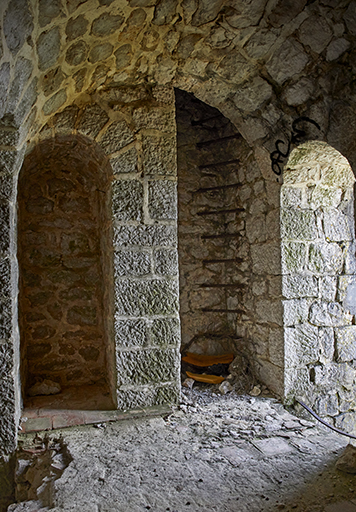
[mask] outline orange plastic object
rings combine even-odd
[[[208,375],[196,374],[186,371],[186,375],[190,378],[196,381],[206,383],[215,384],[219,384],[225,380],[225,378],[221,376],[212,375]]]
[[[182,361],[195,366],[202,367],[206,367],[218,364],[230,364],[234,358],[234,354],[226,354],[215,356],[211,356],[191,353],[187,352],[186,356],[182,357]]]

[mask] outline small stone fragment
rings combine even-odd
[[[182,386],[183,386],[189,389],[192,389],[195,381],[193,380],[195,379],[187,378],[183,381]]]
[[[57,394],[61,392],[61,387],[59,383],[52,381],[48,379],[46,379],[41,382],[39,382],[35,384],[30,388],[28,392],[29,396],[50,395],[52,395]]]
[[[219,389],[220,393],[224,395],[232,391],[233,389],[233,388],[230,383],[226,380],[220,384]]]
[[[336,468],[342,471],[347,473],[356,474],[356,449],[353,445],[349,444],[350,445],[347,445],[343,453],[336,463]]]
[[[261,390],[260,386],[254,386],[249,393],[251,397],[252,396],[259,396],[261,394]]]

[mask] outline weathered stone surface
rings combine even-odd
[[[51,97],[47,100],[43,106],[43,113],[46,115],[50,115],[57,111],[66,101],[67,99],[67,94],[66,89],[62,89],[56,93]]]
[[[10,63],[6,62],[1,65],[0,70],[0,116],[1,114],[2,116],[5,105],[7,96],[7,93],[10,81]]]
[[[312,325],[306,323],[292,327],[285,327],[285,362],[288,367],[294,367],[301,368],[306,365],[318,361],[319,357],[318,328]]]
[[[351,324],[352,316],[346,311],[342,307],[339,303],[335,302],[316,302],[311,305],[309,321],[314,325],[321,326],[343,326]]]
[[[112,192],[113,195],[112,204],[113,215],[115,219],[121,221],[132,220],[141,221],[143,213],[143,187],[141,182],[134,180],[126,180],[124,181],[118,181],[114,182]]]
[[[337,281],[336,277],[330,276],[319,277],[319,292],[320,298],[326,301],[331,301],[331,302],[335,300],[337,287]]]
[[[283,301],[283,311],[284,309],[283,317],[283,321],[285,326],[294,326],[301,323],[307,322],[309,310],[310,300],[304,299],[292,299],[287,301]]]
[[[178,4],[177,0],[159,0],[156,7],[155,7],[153,23],[156,25],[162,25],[170,23],[172,21],[175,14],[176,8]]]
[[[58,27],[54,27],[48,31],[41,34],[38,39],[37,44],[37,52],[39,60],[39,68],[42,72],[49,68],[55,64],[58,58],[60,51],[60,33]]]
[[[65,59],[67,63],[73,66],[76,66],[82,63],[86,60],[89,49],[86,43],[82,40],[72,44],[67,50]]]
[[[307,246],[305,243],[293,242],[282,242],[282,273],[284,274],[300,272],[305,269],[307,252]]]
[[[251,247],[251,256],[253,267],[253,272],[259,275],[264,274],[268,274],[277,275],[281,273],[281,260],[280,255],[281,251],[280,249],[280,245],[275,243],[263,243],[261,244],[253,244]]]
[[[280,27],[287,23],[299,15],[307,2],[306,0],[300,0],[292,1],[278,0],[271,13],[268,19],[273,27]]]
[[[343,260],[342,249],[335,243],[321,243],[319,244],[310,244],[308,258],[308,269],[312,272],[318,274],[327,274],[334,275],[340,273],[342,270]]]
[[[277,36],[273,29],[263,29],[256,32],[248,41],[244,48],[249,56],[255,59],[259,59],[263,58],[267,56],[272,46],[276,42]]]
[[[144,9],[140,8],[139,8],[132,11],[128,20],[128,25],[133,26],[141,26],[145,21],[147,17],[147,15]]]
[[[50,23],[52,20],[58,17],[64,13],[61,8],[61,4],[60,0],[39,0],[38,8],[39,10],[39,23],[40,27],[43,27]]]
[[[166,318],[164,319],[157,319],[153,320],[150,330],[150,341],[152,345],[173,345],[180,346],[180,323],[178,318]]]
[[[10,300],[0,302],[0,340],[9,340],[12,334],[12,305]]]
[[[163,275],[170,275],[174,276],[178,275],[178,254],[176,250],[170,250],[162,249],[154,252],[154,270],[156,274]]]
[[[2,202],[4,203],[0,203],[0,229],[1,233],[0,242],[0,251],[4,252],[4,253],[8,252],[10,244],[10,211],[9,207],[10,205],[6,202]]]
[[[93,21],[91,29],[91,33],[96,36],[101,37],[107,36],[111,34],[120,28],[124,20],[123,16],[117,15],[112,15],[108,13],[104,13]]]
[[[175,220],[177,217],[177,186],[176,182],[163,180],[158,180],[154,181],[150,181],[148,190],[149,204],[149,214],[152,219],[159,220]]]
[[[345,432],[350,433],[354,435],[356,434],[356,423],[355,412],[353,411],[354,412],[349,412],[336,417],[335,420],[335,426],[341,430]]]
[[[281,208],[281,235],[283,239],[306,240],[314,240],[317,236],[314,211]]]
[[[117,226],[114,231],[114,246],[122,247],[131,246],[158,246],[177,247],[177,231],[175,226],[156,225],[152,226]]]
[[[284,186],[281,190],[281,206],[285,208],[292,208],[294,209],[302,207],[303,188],[299,187],[290,187]]]
[[[15,2],[10,2],[4,16],[4,22],[3,27],[5,39],[8,47],[12,54],[16,55],[32,32],[33,28],[33,22],[29,7],[28,0],[18,0]]]
[[[111,55],[113,51],[113,47],[112,44],[108,43],[103,43],[92,48],[89,54],[89,62],[94,63],[105,60],[106,59]]]
[[[116,310],[118,314],[129,316],[145,316],[173,314],[177,312],[178,308],[178,287],[176,281],[152,279],[144,281],[122,280],[115,282],[115,288]]]
[[[238,90],[233,99],[237,107],[241,110],[246,113],[251,113],[257,110],[271,97],[272,93],[272,87],[264,80],[260,77],[255,77],[252,81],[248,82]]]
[[[283,324],[283,307],[281,301],[261,299],[256,301],[256,317],[259,322],[266,323],[271,323],[276,324],[282,326]]]
[[[349,48],[350,44],[346,39],[342,38],[337,38],[339,39],[334,39],[329,45],[327,49],[326,60],[330,62],[331,61],[333,61],[337,59]]]
[[[160,130],[164,132],[175,132],[176,124],[174,111],[166,111],[159,108],[140,107],[135,109],[133,113],[133,120],[137,129],[151,129]],[[175,147],[174,141],[174,137],[168,139],[171,146]]]
[[[141,319],[129,320],[126,319],[124,320],[116,318],[115,321],[115,340],[117,345],[126,347],[143,346],[148,344],[148,329],[146,321]]]
[[[324,327],[326,328],[319,328],[319,334],[320,356],[320,362],[324,363],[329,363],[333,361],[335,348],[334,343],[334,328]]]
[[[84,15],[77,16],[79,17],[69,19],[65,30],[67,36],[67,40],[70,41],[82,36],[86,33],[88,26],[88,22],[84,16]]]
[[[87,306],[75,306],[68,310],[67,320],[69,324],[82,326],[93,325],[97,325],[97,312],[95,307]]]
[[[282,285],[282,292],[285,297],[289,299],[295,298],[310,297],[318,297],[318,281],[316,277],[308,275],[296,274],[298,275],[289,275],[283,276]]]
[[[30,60],[20,57],[17,61],[15,66],[14,75],[9,92],[8,91],[7,110],[8,112],[12,112],[15,108],[24,89],[27,85],[33,69],[33,65]]]
[[[313,82],[309,79],[303,76],[299,81],[287,88],[285,92],[285,96],[286,100],[289,105],[296,106],[304,104],[311,96],[314,90],[315,86]]]
[[[42,81],[42,87],[44,95],[48,96],[57,91],[61,85],[65,78],[65,75],[59,67],[48,72],[43,76]]]
[[[67,107],[61,112],[55,115],[53,119],[53,123],[56,128],[56,132],[59,133],[63,132],[66,133],[71,132],[74,128],[75,124],[79,111],[78,107],[74,106]],[[68,189],[71,190],[71,188]]]
[[[116,69],[119,70],[123,69],[129,65],[131,60],[132,52],[132,48],[130,44],[127,44],[120,46],[114,53],[116,60]]]
[[[78,131],[92,138],[96,137],[105,125],[108,122],[109,118],[107,114],[98,104],[87,105],[82,114],[78,128]]]
[[[180,361],[178,349],[166,349],[164,350],[150,349],[132,352],[127,351],[118,353],[116,361],[117,377],[118,386],[127,385],[141,385],[151,383],[159,384],[176,380]]]
[[[313,209],[317,209],[320,207],[328,208],[330,207],[337,208],[341,201],[342,189],[338,188],[334,188],[329,186],[327,187],[320,184],[317,184],[313,191],[311,196],[310,205]]]
[[[176,175],[177,170],[175,137],[162,137],[144,136],[142,141],[143,155],[143,166],[145,174],[172,175]]]
[[[113,174],[126,173],[133,173],[137,172],[138,158],[137,148],[133,147],[122,153],[117,157],[109,159],[113,170]]]
[[[236,83],[241,83],[248,79],[252,69],[250,63],[240,54],[236,52],[236,53],[225,56],[222,60],[217,68],[217,73],[227,80]]]
[[[285,41],[283,45],[279,49],[266,64],[267,70],[273,79],[280,85],[281,85],[288,79],[300,73],[304,68],[308,62],[308,58],[301,45],[292,39]]]
[[[299,29],[299,38],[302,43],[309,46],[314,52],[320,53],[324,50],[331,40],[333,34],[331,29],[328,23],[323,17],[319,16],[311,16],[305,20]]]
[[[79,69],[74,75],[73,73],[73,79],[75,82],[75,90],[76,92],[80,92],[82,89],[84,85],[84,81],[86,76],[86,72],[87,72],[86,68],[81,68],[83,69]]]
[[[171,404],[178,403],[180,392],[178,385],[167,385],[165,386],[156,386],[153,388],[145,386],[139,387],[133,390],[118,389],[118,409],[127,410],[138,407],[148,407],[156,405]]]
[[[147,275],[151,273],[151,263],[150,254],[146,251],[129,251],[116,251],[114,254],[114,269],[115,275],[122,277],[123,276],[131,276],[135,277]]]
[[[355,23],[356,21],[356,9],[354,3],[350,3],[343,17],[347,27],[349,31],[352,35],[356,35]]]
[[[111,154],[121,149],[130,143],[134,141],[134,136],[130,129],[125,121],[118,121],[111,124],[106,131],[101,139],[100,143],[104,150],[107,154]]]
[[[350,230],[350,226],[348,224],[348,219],[346,215],[338,210],[329,208],[324,213],[324,223],[323,221],[325,235],[329,241],[348,241],[353,239],[354,237]]]
[[[353,361],[356,357],[356,327],[352,325],[339,328],[335,328],[336,352],[336,357],[338,362],[344,362]]]

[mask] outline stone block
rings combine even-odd
[[[315,16],[309,16],[302,24],[299,29],[299,39],[304,45],[308,45],[313,51],[317,53],[321,53],[327,46],[331,40],[333,36],[333,32],[330,26],[326,20],[321,16],[313,15]]]
[[[326,60],[329,62],[333,61],[339,58],[343,53],[349,49],[350,45],[349,41],[343,38],[337,38],[339,39],[334,39],[328,46],[326,56]]]
[[[65,89],[61,89],[47,100],[43,106],[42,110],[45,115],[50,115],[57,111],[66,101],[67,99],[67,93]]]
[[[177,380],[180,364],[180,356],[178,348],[153,349],[144,349],[132,351],[117,351],[116,361],[117,379],[118,386],[123,386],[128,385],[132,386],[137,385],[160,384]]]
[[[351,434],[356,435],[356,412],[347,412],[336,417],[335,420],[335,426],[341,430],[343,430],[343,431]]]
[[[309,275],[296,274],[294,275],[287,275],[283,276],[282,283],[282,295],[288,299],[307,297],[318,297],[318,281],[316,277]]]
[[[61,7],[61,3],[60,0],[39,0],[39,23],[40,27],[43,27],[50,23],[52,20],[63,14]]]
[[[343,265],[343,253],[341,247],[335,243],[313,243],[309,245],[308,262],[308,270],[316,274],[326,274],[333,275],[341,273]]]
[[[319,328],[319,336],[320,356],[319,361],[324,364],[329,363],[333,360],[334,356],[335,347],[334,338],[334,329],[330,327],[326,327],[324,328]]]
[[[2,259],[4,260],[0,260],[0,296],[2,300],[5,299],[9,299],[11,295],[11,272],[10,261],[7,259]]]
[[[301,240],[315,240],[317,234],[314,211],[309,210],[302,210],[281,208],[281,235],[283,239]]]
[[[116,70],[121,70],[129,66],[132,58],[132,48],[130,44],[124,44],[119,47],[114,53],[115,57]]]
[[[100,141],[100,145],[101,145],[105,152],[105,153],[109,155],[118,151],[129,144],[134,141],[134,136],[131,130],[128,126],[125,121],[116,121],[111,124],[105,132]]]
[[[287,274],[301,272],[305,269],[307,252],[307,246],[305,243],[293,242],[283,242],[282,245],[282,274]]]
[[[125,410],[129,410],[138,407],[148,407],[156,405],[171,404],[177,404],[180,396],[180,390],[178,384],[175,385],[157,386],[152,387],[144,386],[133,389],[120,389],[117,391],[118,409]]]
[[[177,247],[177,229],[175,226],[157,225],[150,225],[148,226],[118,226],[114,228],[114,246],[118,247],[139,246],[143,246],[152,247],[156,246],[171,247]]]
[[[37,92],[38,78],[34,77],[25,91],[21,100],[17,107],[14,115],[16,126],[20,126],[26,117],[28,115],[37,99]],[[28,121],[30,125],[29,119],[27,119],[26,124]]]
[[[327,302],[317,301],[312,304],[310,308],[309,321],[314,325],[322,327],[332,327],[345,326],[351,324],[352,316],[346,311],[343,308],[339,303],[335,302]]]
[[[285,327],[285,366],[290,367],[301,368],[307,364],[316,363],[319,359],[319,351],[318,328],[307,323],[303,323],[294,327]]]
[[[233,100],[237,107],[241,110],[246,113],[251,113],[261,108],[264,103],[271,97],[272,93],[272,87],[264,80],[259,76],[254,78],[241,87],[239,88],[238,92],[234,95]]]
[[[322,417],[329,416],[335,416],[339,414],[338,401],[338,397],[336,393],[326,394],[317,399],[314,404],[315,410],[318,415]]]
[[[33,23],[28,0],[18,0],[15,2],[10,2],[4,16],[3,29],[6,43],[12,55],[16,55],[32,32],[33,28]]]
[[[337,209],[333,208],[334,209],[330,209],[324,210],[323,218],[324,230],[325,235],[328,241],[333,241],[337,242],[346,241],[350,241],[354,239],[354,236],[351,232],[347,216],[342,212]]]
[[[250,243],[256,243],[254,242],[260,243],[266,241],[266,235],[268,234],[270,238],[274,238],[271,234],[269,230],[266,229],[266,219],[264,215],[257,216],[252,216],[246,220],[246,235]]]
[[[284,208],[291,208],[295,209],[297,208],[301,208],[302,204],[303,188],[301,187],[292,187],[282,186],[281,191],[281,206]]]
[[[308,318],[310,299],[293,299],[289,300],[283,300],[283,311],[284,309],[283,317],[283,321],[285,326],[294,326],[301,323],[307,322]]]
[[[142,139],[143,161],[143,170],[146,175],[158,175],[175,176],[177,172],[176,137],[177,136],[165,136],[157,137],[146,135]]]
[[[93,47],[90,51],[88,59],[91,63],[101,62],[109,58],[113,51],[113,47],[110,43],[106,43],[100,44]]]
[[[4,253],[8,252],[10,244],[10,214],[9,203],[3,202],[0,205],[0,234],[1,232],[0,240],[0,251]]]
[[[175,181],[157,180],[155,181],[150,181],[148,185],[148,208],[151,219],[160,220],[177,220],[177,185]]]
[[[117,15],[112,15],[108,13],[104,13],[94,20],[91,27],[91,34],[92,34],[98,37],[104,37],[109,35],[118,30],[122,24],[124,20],[123,16]]]
[[[14,77],[11,83],[10,89],[8,93],[6,110],[9,112],[13,112],[19,100],[21,95],[28,84],[33,69],[33,65],[31,61],[20,56],[17,61],[15,67],[14,73]]]
[[[74,306],[68,310],[67,316],[67,320],[69,324],[73,325],[86,326],[92,326],[97,325],[97,311],[95,307],[91,306]]]
[[[10,62],[6,62],[1,65],[0,70],[0,114],[2,117],[4,110],[4,108],[6,103],[7,93],[10,81]]]
[[[345,261],[344,266],[344,270],[345,274],[356,274],[356,250],[355,243],[345,243],[344,246],[344,257]]]
[[[11,338],[12,334],[12,305],[10,300],[5,301],[1,301],[0,304],[0,340],[7,340]]]
[[[268,342],[268,352],[271,363],[278,366],[278,367],[283,368],[284,364],[284,332],[283,328],[271,328],[269,333]]]
[[[89,105],[84,109],[82,114],[78,128],[79,132],[92,138],[95,138],[108,121],[109,118],[106,112],[97,104]]]
[[[69,41],[76,39],[81,36],[84,35],[87,30],[88,26],[88,22],[84,16],[85,15],[80,15],[75,18],[71,18],[69,19],[65,30],[68,42]]]
[[[65,59],[68,64],[72,66],[77,66],[83,63],[87,58],[88,53],[89,49],[88,45],[82,40],[74,43],[68,48],[65,57]]]
[[[142,319],[137,319],[131,320],[125,319],[115,318],[114,324],[115,332],[115,341],[117,346],[130,347],[136,347],[147,345],[148,341],[148,331],[147,322]]]
[[[256,315],[257,321],[264,323],[273,323],[282,326],[283,324],[283,309],[281,301],[277,300],[274,301],[262,299],[256,301]]]
[[[263,243],[261,244],[255,244],[251,245],[251,255],[253,267],[253,272],[259,275],[266,274],[279,275],[281,272],[281,251],[280,244],[276,243]]]
[[[159,130],[163,132],[167,132],[176,133],[175,111],[173,109],[169,111],[165,109],[149,106],[145,106],[137,108],[133,111],[133,120],[137,129],[142,129],[149,130],[147,129]],[[145,140],[144,147],[149,146],[151,141],[156,146],[158,141],[151,137],[145,136],[143,140]],[[170,138],[164,138],[162,142],[167,141],[166,144],[175,148],[176,145],[174,137]]]
[[[156,274],[161,275],[169,275],[174,276],[178,275],[178,254],[177,250],[171,250],[161,249],[154,252],[154,270]]]
[[[180,323],[178,318],[165,318],[163,319],[157,319],[153,320],[150,330],[150,341],[152,345],[171,345],[180,346]]]
[[[137,277],[147,275],[151,273],[151,261],[150,254],[146,251],[132,251],[126,250],[124,251],[115,251],[114,256],[114,272],[116,277],[130,276]]]
[[[310,202],[310,206],[315,210],[321,207],[330,208],[337,208],[341,202],[342,192],[342,188],[337,188],[325,186],[317,184],[313,190],[311,195]]]
[[[136,173],[138,170],[138,159],[137,148],[133,147],[122,153],[118,156],[109,160],[114,174],[125,173]]]
[[[148,316],[174,314],[178,311],[179,299],[178,283],[176,281],[168,280],[149,279],[144,281],[128,280],[118,280],[115,284],[115,293],[116,311],[119,315],[126,316]]]
[[[336,358],[338,362],[347,362],[351,361],[356,360],[356,326],[352,325],[339,328],[335,328],[335,334]]]
[[[115,220],[122,221],[130,221],[132,220],[141,221],[143,214],[143,188],[142,183],[136,180],[122,180],[120,181],[114,181],[112,189],[112,209]]]
[[[43,71],[55,65],[59,56],[61,46],[60,43],[60,33],[58,27],[54,27],[46,32],[42,32],[39,37],[37,43],[37,52],[39,61],[38,65],[40,70]],[[82,59],[78,64],[84,60]]]
[[[266,65],[268,72],[275,81],[280,85],[281,85],[288,79],[302,72],[308,61],[308,57],[301,45],[293,39],[291,38],[285,41],[278,50],[274,52],[273,56],[269,60]]]
[[[319,278],[319,296],[322,300],[331,302],[335,300],[336,296],[337,286],[337,277],[331,276],[325,276]]]
[[[53,119],[53,123],[55,127],[56,133],[64,132],[65,133],[71,132],[74,130],[76,121],[79,111],[78,107],[74,106],[69,106],[62,111],[55,115]]]

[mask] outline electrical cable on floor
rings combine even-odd
[[[347,437],[354,439],[356,439],[356,436],[345,432],[329,424],[318,416],[316,413],[300,400],[299,399],[295,399],[296,403],[297,402],[303,407],[315,418],[325,426],[338,433]]]

